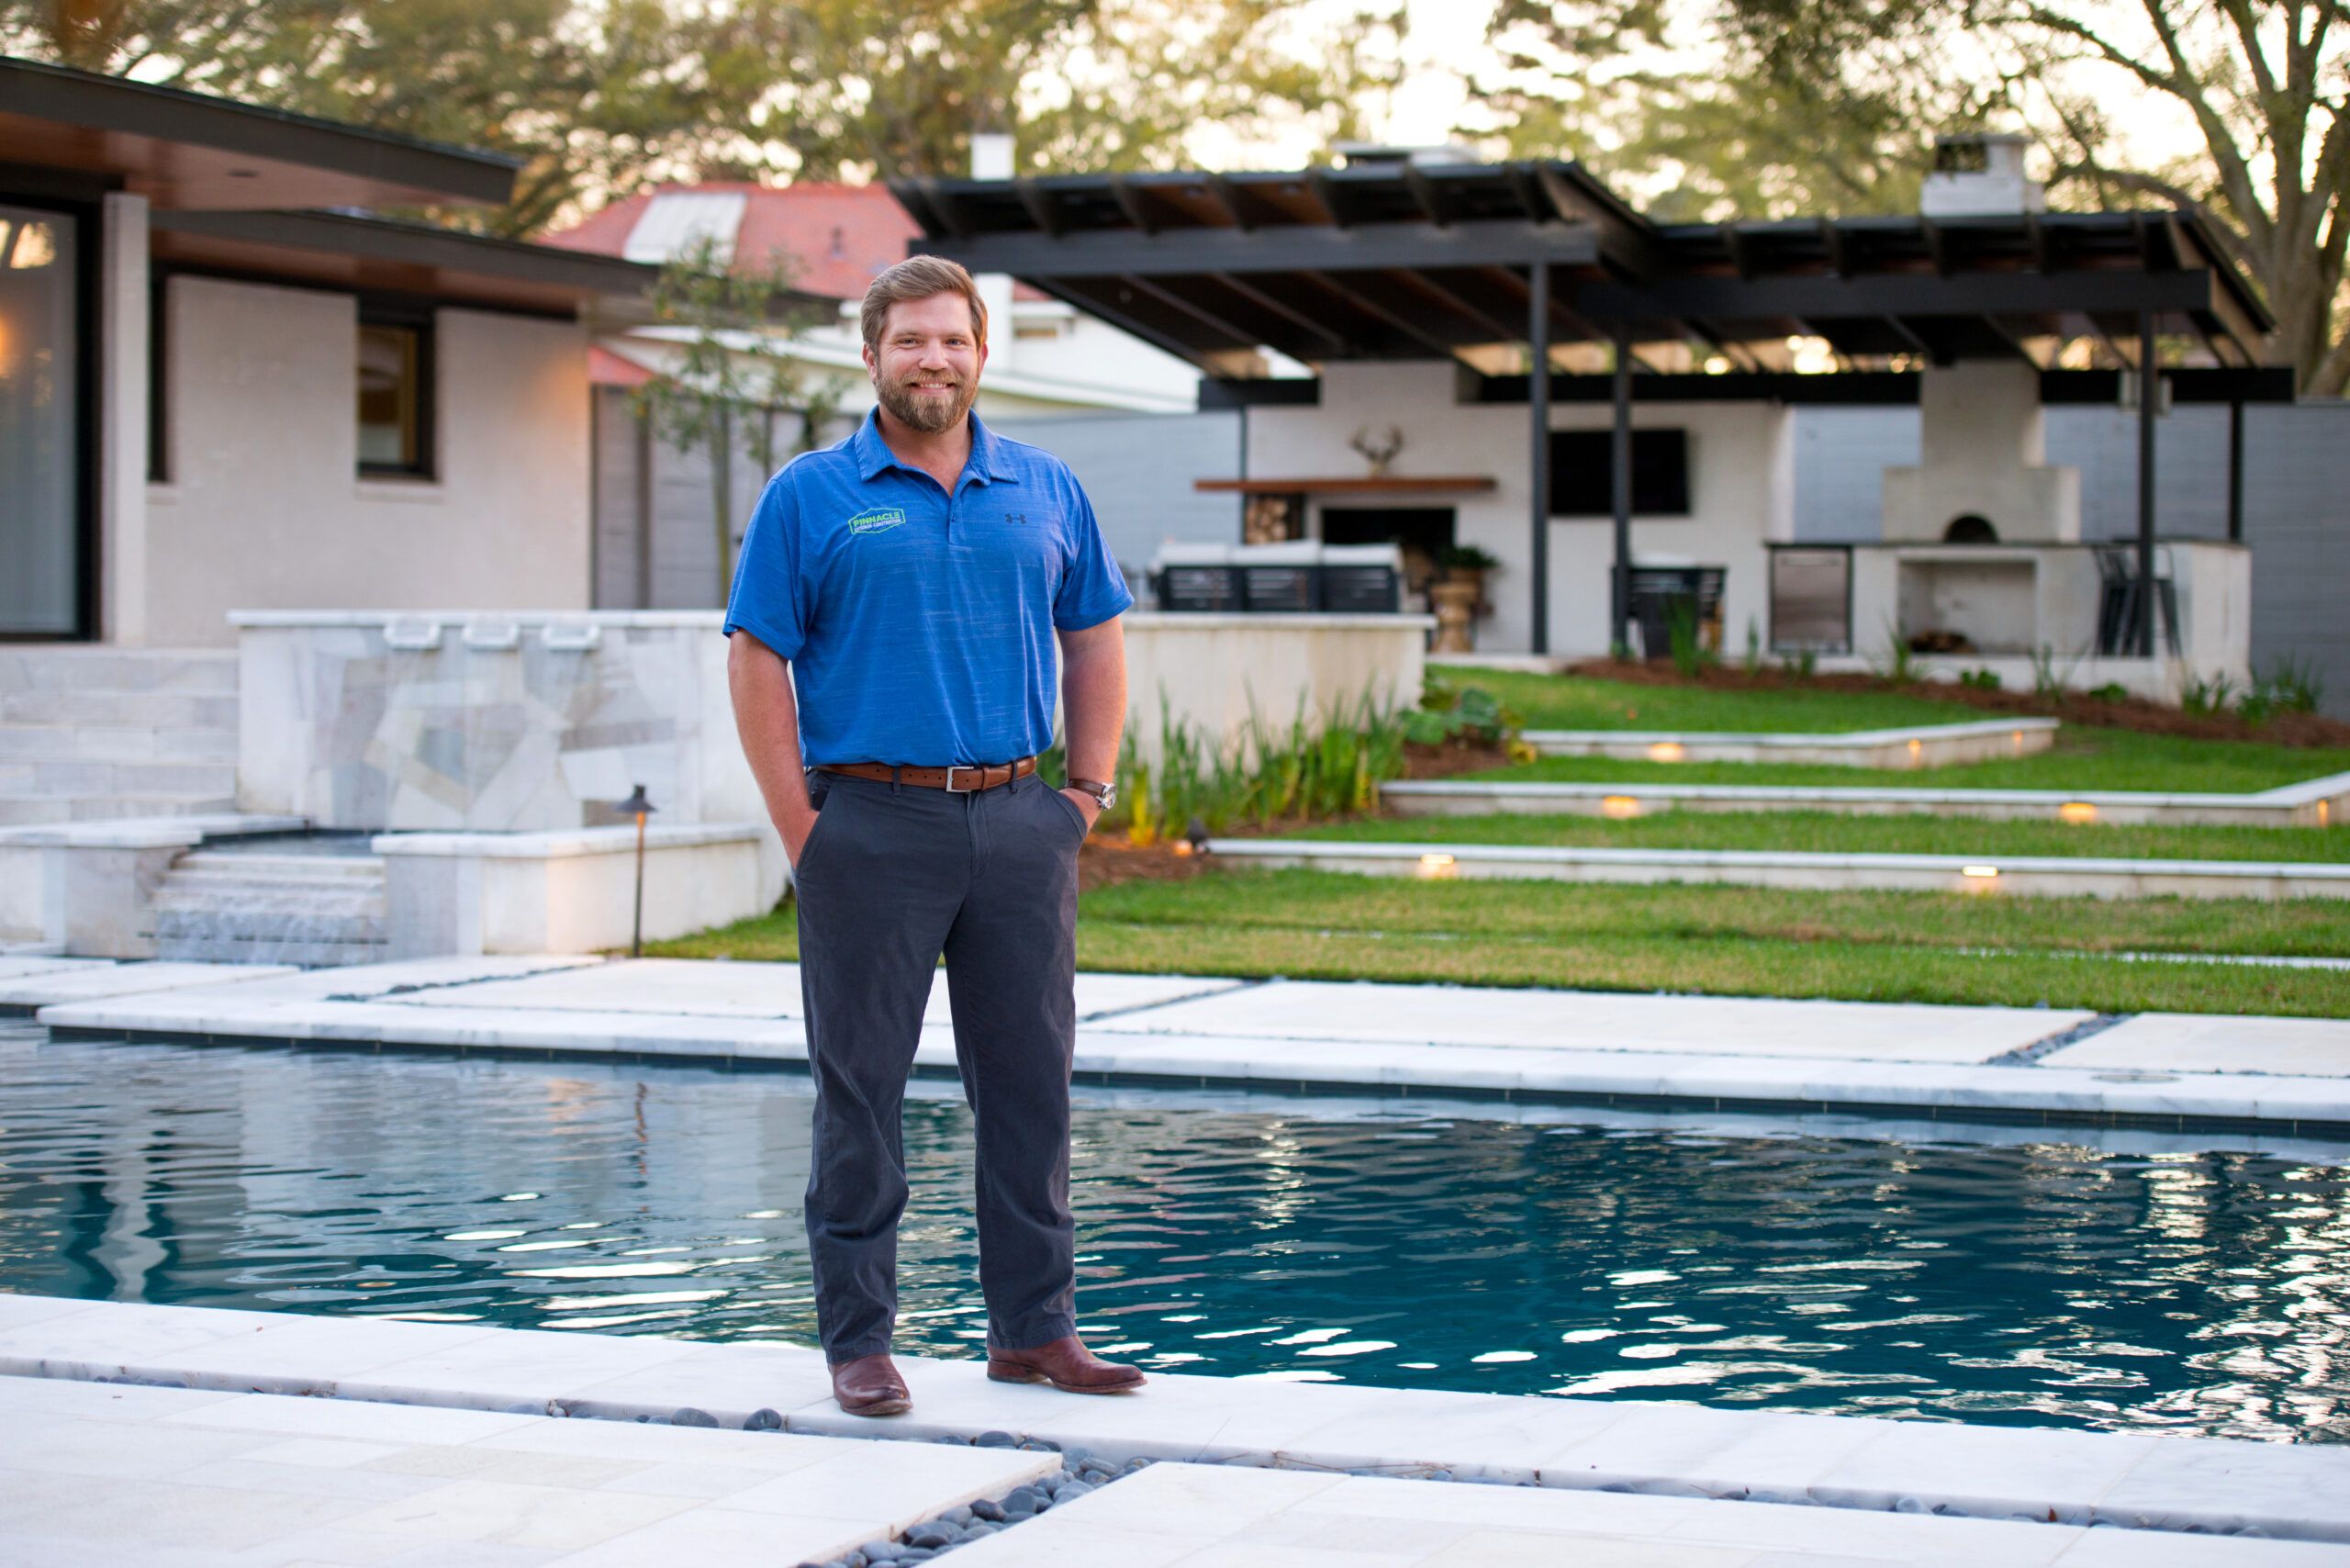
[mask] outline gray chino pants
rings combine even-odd
[[[795,870],[804,1007],[816,1096],[806,1215],[821,1339],[832,1363],[889,1350],[896,1314],[896,1230],[908,1196],[900,1112],[938,959],[946,959],[959,1073],[977,1128],[976,1210],[990,1349],[1029,1349],[1075,1332],[1073,1231],[1068,1193],[1077,850],[1086,828],[1079,808],[1036,775],[983,792],[957,793],[811,771],[807,780],[820,814]]]

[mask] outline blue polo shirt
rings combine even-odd
[[[795,458],[769,481],[754,510],[733,578],[723,632],[747,632],[793,666],[803,761],[811,764],[872,761],[923,766],[1000,762],[1041,752],[1051,743],[1058,671],[1055,630],[1082,630],[1122,613],[1134,603],[1085,495],[1066,465],[1037,448],[994,434],[971,415],[972,452],[950,496],[931,476],[897,461],[870,414],[848,441]]]

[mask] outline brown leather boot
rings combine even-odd
[[[886,1417],[905,1413],[911,1406],[910,1393],[886,1351],[832,1365],[831,1372],[834,1397],[844,1413],[866,1417]]]
[[[1103,1361],[1089,1351],[1079,1338],[1070,1335],[1038,1347],[1015,1350],[990,1349],[986,1374],[992,1381],[1022,1383],[1047,1382],[1061,1391],[1083,1394],[1118,1394],[1139,1388],[1147,1381],[1137,1367]]]

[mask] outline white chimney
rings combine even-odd
[[[2018,134],[1968,133],[1936,137],[1934,170],[1924,178],[1920,195],[1920,213],[1927,218],[2037,212],[2045,209],[2044,188],[2026,176],[2023,161],[2029,140]]]
[[[1007,274],[981,274],[974,277],[988,315],[988,345],[990,366],[999,371],[1010,370],[1014,349],[1013,280]],[[1014,177],[1014,139],[1007,133],[978,132],[971,137],[971,176],[978,180],[1009,180]]]

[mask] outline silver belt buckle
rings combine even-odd
[[[984,767],[971,765],[949,765],[946,769],[946,790],[950,793],[979,792],[983,788]],[[957,772],[971,772],[978,776],[980,781],[966,786],[960,786],[956,782]]]

